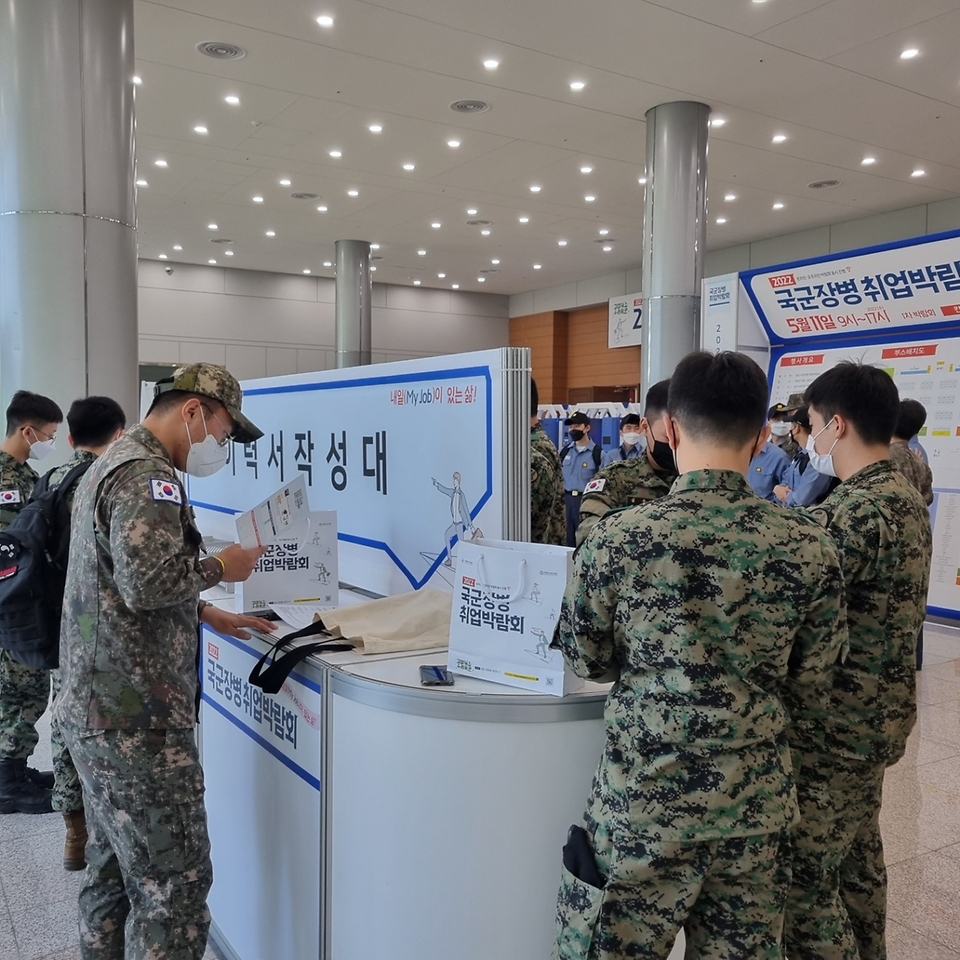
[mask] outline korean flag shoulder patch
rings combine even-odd
[[[183,499],[181,489],[179,483],[163,479],[151,478],[149,481],[149,486],[151,497],[154,501],[163,502],[169,502],[179,506],[183,504]]]
[[[8,504],[18,504],[22,502],[21,494],[19,490],[5,490],[0,492],[0,506]]]
[[[589,482],[584,489],[584,495],[592,493],[601,493],[603,490],[607,481],[604,477],[600,479],[594,479]]]

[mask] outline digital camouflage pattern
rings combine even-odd
[[[537,450],[542,454],[555,461],[559,467],[559,452],[544,430],[541,424],[538,421],[537,424],[531,428],[531,441],[533,449]]]
[[[171,390],[182,391],[210,397],[221,403],[234,422],[233,437],[237,442],[250,443],[262,437],[264,433],[241,413],[242,391],[238,381],[225,367],[209,363],[197,363],[179,367],[174,370],[172,381],[161,381],[158,385],[158,391]]]
[[[39,739],[35,726],[47,705],[50,693],[49,670],[29,667],[12,658],[7,650],[0,650],[0,759],[24,759],[31,755]],[[0,451],[0,493],[15,492],[19,501],[0,505],[0,530],[6,528],[16,517],[28,501],[39,475],[26,463],[21,463],[4,451]]]
[[[849,654],[836,666],[828,693],[821,697],[793,687],[786,699],[793,719],[790,744],[805,769],[798,782],[801,822],[794,832],[795,880],[788,898],[786,928],[791,957],[833,960],[886,957],[884,942],[886,886],[879,822],[883,770],[903,756],[906,740],[916,721],[915,643],[925,613],[932,545],[929,515],[921,496],[887,459],[869,465],[839,485],[811,514],[833,537],[840,547],[846,588]]]
[[[718,875],[744,868],[721,847],[710,847],[708,842],[779,834],[797,820],[797,802],[786,736],[788,717],[779,695],[787,681],[816,692],[828,685],[830,669],[845,641],[841,569],[836,545],[816,523],[755,497],[741,473],[703,469],[682,475],[662,499],[610,515],[586,538],[574,557],[574,574],[566,590],[554,642],[579,677],[615,680],[605,707],[606,741],[588,805],[587,827],[611,832],[613,863],[651,843],[649,886],[655,887],[658,844],[695,845]],[[696,908],[700,923],[737,956],[736,942],[759,926],[774,929],[778,911],[773,896],[760,919],[742,903],[737,912],[706,895]],[[626,907],[623,922],[643,929],[671,906],[639,897]],[[617,933],[601,924],[594,930],[596,957],[644,956],[619,950]],[[753,872],[768,886],[777,862],[771,845]],[[673,914],[683,920],[690,904]]]
[[[889,458],[891,463],[896,470],[903,475],[914,488],[918,490],[926,505],[933,504],[933,478],[931,469],[922,459],[910,450],[907,441],[895,441],[891,442]]]
[[[566,535],[563,478],[556,455],[551,459],[534,446],[530,453],[531,489],[531,542],[564,546]]]
[[[84,960],[116,960],[125,956],[153,960],[202,960],[211,917],[205,901],[213,879],[205,808],[203,776],[192,728],[180,730],[110,730],[87,736],[68,730],[68,743],[85,789],[88,833],[87,864],[79,892],[81,955]]]
[[[150,431],[138,424],[112,445],[80,480],[75,502],[61,637],[62,692],[56,704],[56,717],[63,726],[77,730],[193,727],[195,717],[198,593],[217,582],[199,560],[200,533],[167,451]]]
[[[577,528],[576,540],[578,547],[604,515],[611,511],[657,499],[668,494],[677,474],[661,472],[654,469],[647,454],[643,452],[637,457],[611,464],[598,472],[582,498],[580,508],[580,521]]]

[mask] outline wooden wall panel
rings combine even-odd
[[[608,307],[603,306],[568,312],[567,324],[569,344],[567,354],[567,388],[571,389],[592,386],[616,386],[637,385],[640,380],[640,347],[628,347],[612,349],[607,347],[608,325]]]

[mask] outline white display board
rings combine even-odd
[[[701,302],[701,349],[713,353],[719,353],[725,351],[736,351],[738,347],[738,312],[740,288],[739,274],[735,273],[703,279],[702,283]]]
[[[205,535],[234,538],[233,517],[269,496],[283,483],[304,475],[311,509],[337,511],[340,548],[341,580],[387,595],[428,586],[451,590],[453,575],[448,542],[481,536],[506,537],[504,502],[522,497],[523,469],[513,469],[515,488],[508,492],[503,467],[507,434],[525,429],[518,402],[505,411],[509,358],[518,352],[505,349],[244,382],[244,411],[266,434],[258,443],[234,447],[229,464],[211,479],[189,479],[188,492]]]
[[[641,345],[644,310],[644,298],[642,292],[623,297],[611,298],[608,303],[608,348],[614,348]]]

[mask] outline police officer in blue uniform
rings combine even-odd
[[[820,473],[812,467],[806,447],[807,441],[811,434],[811,425],[809,419],[808,410],[805,406],[784,417],[784,421],[791,427],[790,436],[799,448],[785,472],[783,481],[773,489],[778,500],[786,506],[795,507],[810,506],[821,502],[833,487],[835,478]]]
[[[591,421],[585,414],[577,412],[563,422],[568,428],[569,442],[559,451],[564,481],[566,516],[566,542],[568,546],[575,546],[575,538],[580,512],[580,499],[584,489],[601,466],[602,451],[589,437]]]
[[[644,439],[640,429],[640,415],[630,413],[621,418],[620,425],[620,435],[621,443],[616,447],[603,452],[601,466],[605,467],[613,463],[637,457],[644,451]]]
[[[775,487],[784,483],[784,477],[790,464],[790,458],[777,443],[775,435],[771,432],[771,437],[750,463],[747,479],[757,496],[775,503],[780,502],[774,491]],[[783,405],[779,404],[770,410],[770,421],[771,425],[780,419]]]

